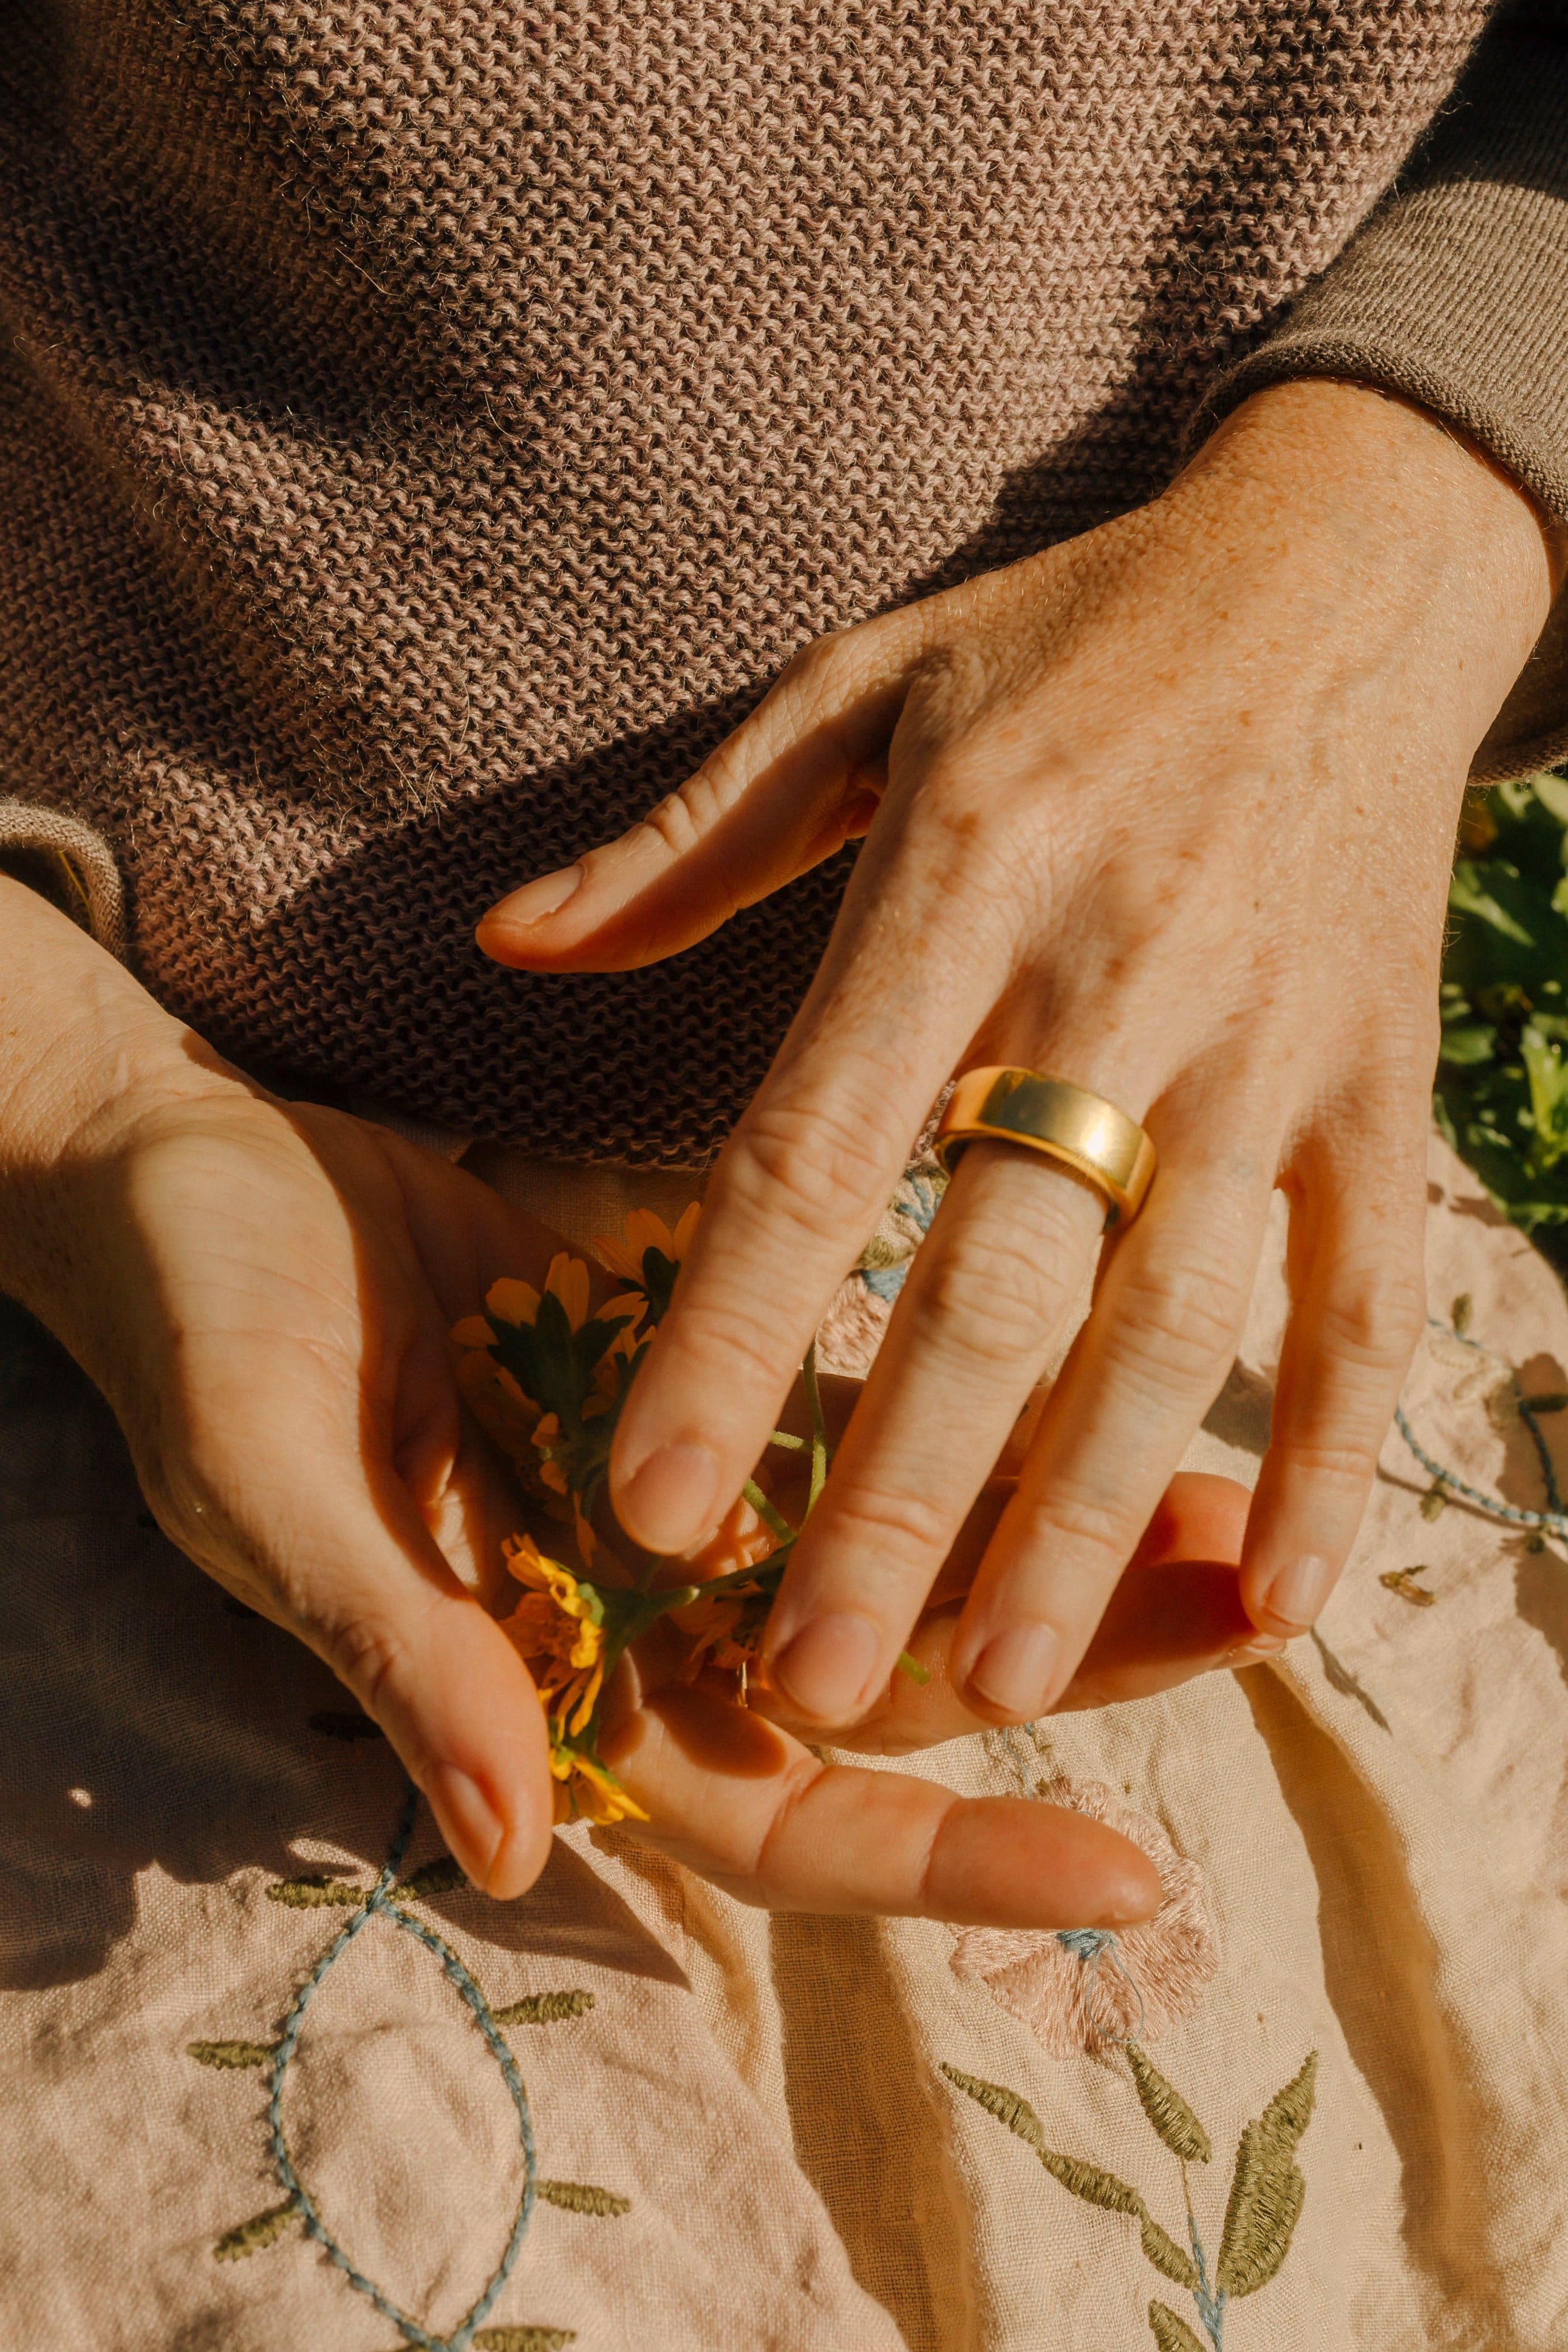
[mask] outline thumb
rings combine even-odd
[[[512,893],[488,912],[476,933],[482,952],[510,966],[552,971],[632,970],[673,955],[704,939],[735,914],[797,877],[867,831],[887,782],[887,749],[907,688],[909,651],[896,630],[878,624],[814,646],[789,666],[761,705],[689,781],[622,836]]]
[[[191,1470],[174,1483],[142,1481],[167,1534],[217,1580],[304,1642],[323,1659],[383,1729],[430,1804],[452,1853],[472,1882],[498,1898],[515,1897],[533,1883],[549,1854],[552,1811],[547,1729],[534,1685],[513,1643],[454,1574],[406,1487],[393,1469],[324,1461],[302,1442],[280,1460],[249,1461],[240,1480]]]

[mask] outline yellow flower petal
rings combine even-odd
[[[492,1343],[493,1335],[489,1321],[481,1316],[471,1316],[464,1318],[452,1327],[450,1337],[457,1345],[465,1349],[489,1349]]]
[[[486,1297],[486,1307],[493,1318],[519,1327],[531,1325],[536,1318],[541,1295],[532,1286],[516,1278],[501,1278],[492,1285]]]
[[[546,1278],[545,1290],[556,1296],[565,1312],[570,1328],[576,1331],[587,1318],[590,1289],[590,1278],[585,1262],[561,1252],[552,1261]]]

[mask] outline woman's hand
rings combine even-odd
[[[927,1916],[952,1922],[1038,1927],[1117,1927],[1151,1915],[1161,1898],[1157,1874],[1136,1846],[1069,1811],[1029,1798],[960,1799],[940,1782],[823,1761],[784,1727],[791,1711],[752,1682],[749,1707],[737,1703],[736,1676],[712,1669],[691,1680],[689,1646],[668,1619],[637,1644],[608,1699],[599,1752],[652,1821],[621,1832],[658,1846],[742,1900],[775,1908]],[[1161,1503],[1076,1674],[1058,1703],[1064,1709],[1143,1696],[1211,1668],[1246,1663],[1282,1645],[1255,1634],[1238,1600],[1237,1567],[1248,1498],[1226,1478],[1182,1475]],[[939,1580],[938,1605],[923,1615],[910,1640],[925,1682],[898,1674],[844,1746],[897,1755],[983,1727],[950,1679],[949,1654],[960,1601],[1003,1502],[987,1489],[967,1522]]]
[[[629,1533],[662,1551],[689,1546],[739,1491],[832,1292],[869,1234],[942,1082],[976,1063],[1044,1067],[1108,1097],[1147,1124],[1161,1157],[1149,1206],[1103,1253],[1096,1293],[952,1636],[950,1673],[969,1708],[994,1722],[1041,1713],[1069,1686],[1123,1567],[1234,1357],[1273,1187],[1289,1194],[1292,1306],[1269,1451],[1248,1523],[1241,1591],[1258,1626],[1285,1635],[1311,1622],[1344,1560],[1421,1317],[1424,1144],[1436,1031],[1436,969],[1455,822],[1470,759],[1546,618],[1552,586],[1546,534],[1522,494],[1422,411],[1353,386],[1309,382],[1270,389],[1237,410],[1163,499],[1079,540],[810,648],[691,782],[626,836],[504,900],[480,929],[498,960],[544,971],[626,969],[674,953],[869,828],[819,976],[714,1175],[696,1246],[616,1440],[613,1493]],[[794,1555],[768,1632],[772,1685],[804,1722],[853,1723],[877,1700],[992,1462],[1045,1363],[1098,1244],[1102,1205],[1087,1188],[1027,1152],[985,1144],[969,1149],[911,1276],[821,1503]]]
[[[485,1604],[510,1605],[500,1545],[519,1521],[507,1475],[460,1412],[449,1329],[503,1273],[542,1284],[560,1241],[461,1170],[361,1120],[269,1097],[220,1061],[72,926],[25,888],[0,877],[0,1283],[52,1327],[110,1399],[128,1438],[144,1491],[166,1534],[222,1585],[315,1649],[389,1735],[469,1877],[499,1896],[521,1893],[548,1854],[552,1805],[544,1717],[522,1660]],[[679,1693],[660,1695],[651,1667],[648,1708],[624,1696],[621,1727],[649,1807],[698,1857],[735,1881],[748,1853],[761,1898],[869,1908],[961,1906],[955,1916],[1083,1925],[1142,1916],[1158,1897],[1142,1856],[1102,1828],[1037,1805],[965,1806],[922,1783],[879,1774],[865,1818],[836,1827],[831,1855],[816,1844],[837,1797],[854,1785],[768,1727],[742,1723],[731,1760],[695,1769]],[[1152,1592],[1104,1654],[1109,1685],[1122,1695],[1222,1662],[1247,1634],[1226,1562],[1237,1553],[1236,1489],[1193,1497],[1152,1533],[1152,1556],[1203,1587],[1207,1602],[1174,1626]],[[951,1736],[958,1718],[940,1676],[941,1622],[929,1635],[934,1675],[913,1711],[898,1693],[886,1728],[898,1746]],[[709,1698],[721,1727],[741,1711]]]

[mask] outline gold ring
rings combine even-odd
[[[936,1157],[950,1173],[969,1142],[986,1138],[1022,1145],[1068,1167],[1100,1192],[1108,1203],[1108,1223],[1130,1223],[1142,1206],[1155,1171],[1157,1154],[1152,1139],[1137,1122],[1107,1100],[1066,1080],[1021,1067],[982,1066],[963,1075],[942,1117],[935,1141]]]

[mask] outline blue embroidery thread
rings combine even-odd
[[[515,2060],[500,2032],[500,2021],[544,2023],[581,2014],[593,2005],[593,1995],[580,1991],[531,1996],[497,2013],[451,1946],[410,1911],[412,1903],[464,1883],[448,1857],[426,1865],[400,1885],[396,1876],[411,1841],[419,1799],[410,1789],[384,1868],[368,1894],[338,1881],[293,1881],[266,1890],[275,1900],[357,1906],[293,1996],[275,2045],[238,2042],[191,2043],[187,2053],[208,2066],[237,2070],[267,2064],[271,2075],[267,2117],[268,2147],[285,2201],[226,2233],[213,2249],[216,2260],[232,2260],[269,2245],[297,2221],[349,2283],[420,2352],[495,2352],[503,2338],[519,2345],[565,2346],[574,2331],[528,2327],[479,2330],[513,2271],[539,2196],[574,2210],[612,2217],[629,2210],[629,2200],[585,2184],[540,2182],[530,2105]],[[500,2260],[467,2314],[449,2336],[437,2336],[405,2312],[357,2266],[326,2225],[295,2166],[282,2121],[282,2090],[311,1998],[359,1934],[377,1917],[415,1938],[432,1954],[470,2012],[499,2067],[517,2116],[524,2174],[521,2196]]]

